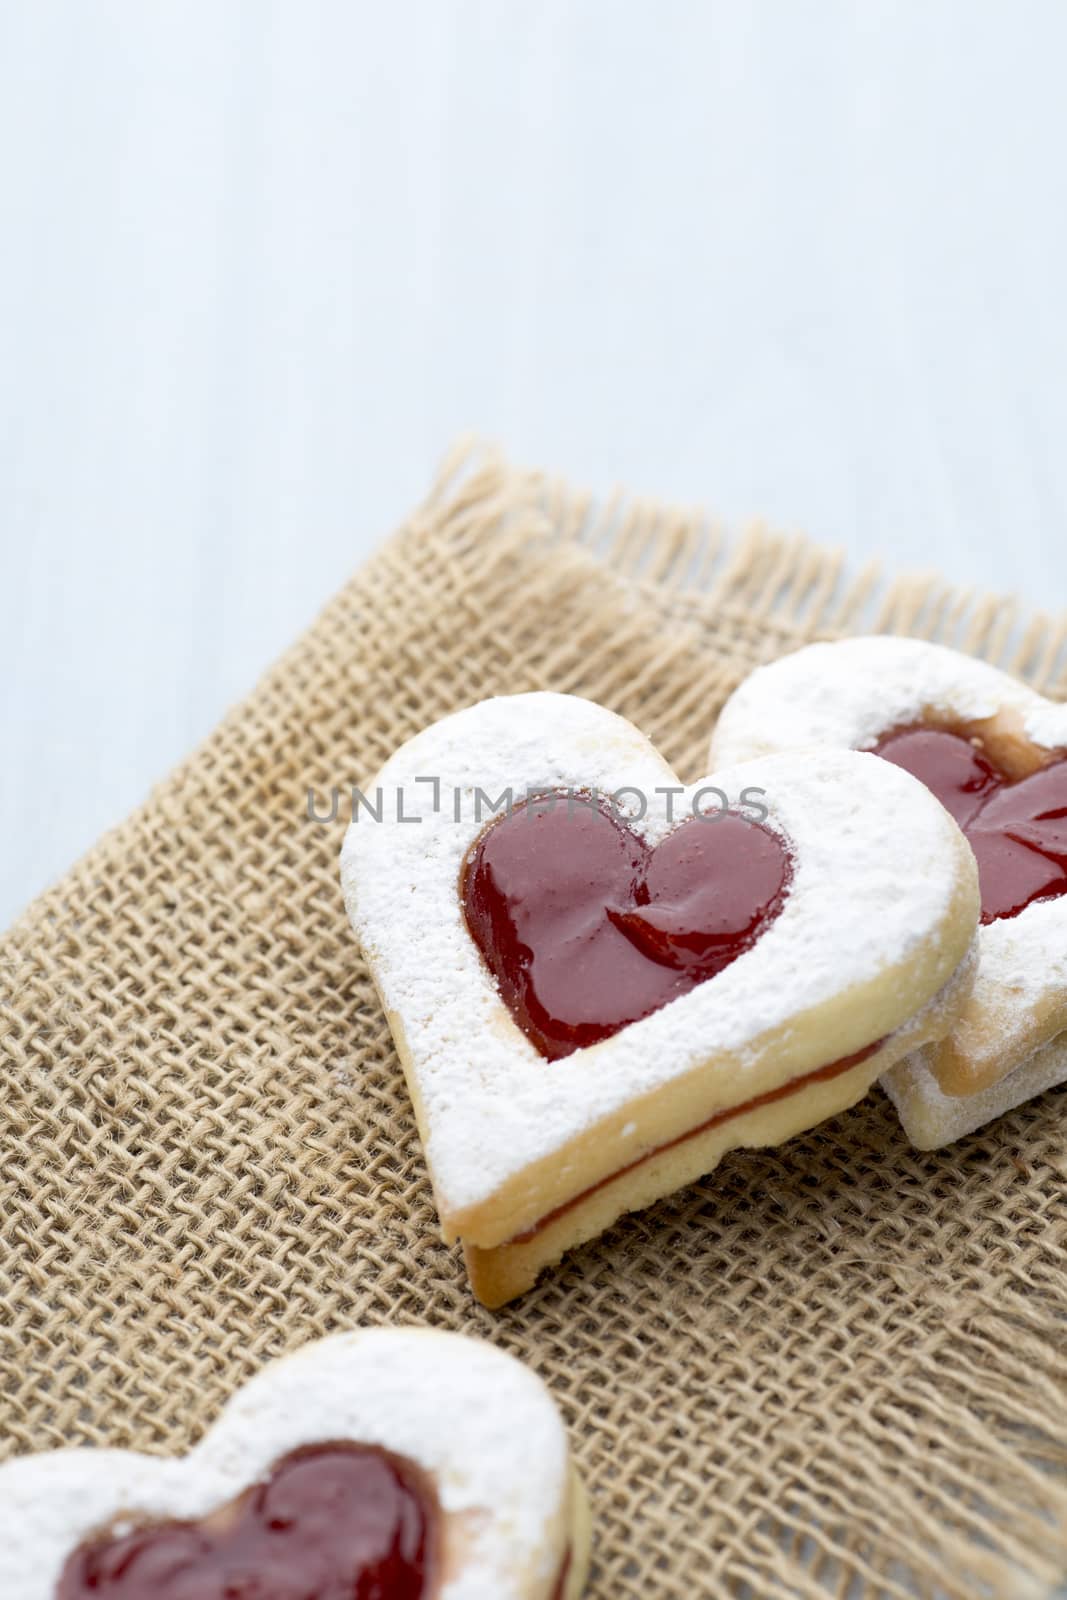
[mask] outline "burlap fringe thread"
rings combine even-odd
[[[929,577],[882,584],[873,568],[849,579],[838,555],[758,528],[732,544],[706,516],[620,495],[600,507],[555,479],[514,469],[479,445],[460,447],[425,503],[195,755],[21,919],[0,947],[4,1125],[0,1137],[0,1361],[8,1453],[80,1441],[179,1451],[201,1432],[226,1395],[269,1357],[339,1326],[416,1320],[476,1332],[523,1356],[547,1378],[566,1411],[597,1514],[595,1600],[729,1596],[845,1600],[1048,1596],[1067,1571],[1067,1169],[1061,1096],[1049,1095],[945,1153],[909,1150],[881,1096],[779,1151],[737,1154],[709,1179],[584,1248],[520,1302],[495,1316],[472,1304],[456,1254],[440,1245],[420,1153],[387,1031],[345,923],[335,874],[342,825],[309,822],[306,792],[366,781],[395,744],[435,717],[485,695],[546,686],[590,695],[640,722],[687,779],[697,777],[716,708],[750,668],[814,637],[875,628],[944,639],[1009,666],[1049,693],[1065,693],[1067,619],[1023,619],[1008,601],[962,594]]]

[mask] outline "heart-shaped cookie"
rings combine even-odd
[[[462,1238],[475,1291],[489,1305],[512,1298],[573,1244],[712,1168],[728,1148],[776,1143],[855,1102],[885,1066],[948,1029],[962,1001],[978,906],[973,859],[956,827],[918,782],[882,761],[848,753],[770,758],[685,787],[632,724],[585,700],[542,692],[486,701],[430,727],[395,754],[368,790],[342,850],[342,878],[350,916],[377,984],[409,1082],[446,1239]]]
[[[901,1063],[884,1079],[910,1138],[921,1149],[948,1143],[1067,1076],[1067,706],[1050,702],[1005,673],[954,650],[917,640],[882,636],[809,646],[752,674],[725,705],[711,741],[712,760],[735,761],[814,745],[875,751],[923,780],[961,824],[978,862],[982,905],[978,968],[973,990],[951,1035]]]
[[[577,1600],[584,1585],[589,1545],[588,1515],[558,1412],[542,1382],[513,1358],[480,1341],[422,1329],[383,1329],[331,1336],[265,1368],[234,1397],[199,1445],[182,1460],[157,1459],[116,1450],[70,1449],[14,1460],[0,1467],[0,1595],[26,1600],[260,1600]]]

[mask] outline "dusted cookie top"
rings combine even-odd
[[[320,1582],[327,1600],[352,1573],[381,1582],[385,1600],[554,1600],[565,1567],[575,1578],[566,1600],[578,1595],[587,1543],[561,1419],[544,1385],[515,1359],[478,1340],[421,1329],[381,1329],[334,1335],[270,1365],[235,1395],[201,1443],[181,1460],[154,1459],[122,1451],[66,1450],[14,1460],[0,1467],[0,1594],[26,1600],[143,1600],[186,1596],[169,1569],[184,1562],[209,1596],[230,1594],[225,1585],[269,1573],[268,1600],[291,1600],[281,1579],[291,1573],[301,1600],[309,1600],[301,1583]],[[127,1572],[135,1556],[147,1575],[140,1587]]]
[[[1067,706],[1049,701],[996,668],[957,651],[918,640],[880,636],[812,645],[752,673],[724,706],[709,747],[713,761],[733,761],[809,748],[878,749],[927,781],[966,829],[982,874],[983,922],[979,939],[979,966],[972,995],[954,1031],[928,1063],[942,1093],[971,1096],[991,1088],[1067,1028],[1067,720]]]
[[[974,864],[950,818],[914,778],[873,757],[840,752],[776,757],[723,770],[685,786],[634,725],[590,702],[559,694],[536,693],[485,701],[433,725],[400,748],[368,787],[381,818],[361,814],[348,830],[340,864],[346,902],[404,1060],[446,1235],[488,1247],[504,1242],[645,1152],[690,1131],[688,1085],[700,1082],[701,1121],[865,1048],[902,1026],[948,982],[967,950],[975,920]],[[510,792],[514,802],[545,794],[607,795],[642,859],[678,832],[722,825],[697,819],[759,801],[757,838],[780,840],[790,864],[780,906],[728,965],[607,1036],[549,1061],[516,1019],[470,930],[461,893],[464,866],[481,837],[493,838],[492,810]]]
[[[930,721],[938,725],[972,724],[1007,714],[1025,740],[1046,751],[1067,747],[1067,711],[989,664],[944,646],[886,634],[810,645],[756,670],[740,685],[722,709],[711,739],[712,764],[728,764],[768,754],[816,746],[870,750],[890,731]]]

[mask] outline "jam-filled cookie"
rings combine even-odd
[[[1067,706],[1050,702],[1001,671],[954,650],[921,641],[882,635],[810,646],[757,671],[735,692],[723,711],[710,746],[714,761],[737,761],[812,745],[869,750],[919,778],[946,807],[966,835],[977,860],[982,905],[978,967],[972,992],[951,1035],[900,1062],[883,1080],[913,1144],[930,1149],[958,1138],[1056,1083],[1067,1080]],[[897,822],[882,847],[892,857],[901,843],[903,827]]]
[[[17,1459],[0,1467],[0,1595],[20,1600],[338,1600],[577,1600],[584,1585],[589,1549],[588,1513],[558,1412],[544,1385],[515,1359],[480,1341],[423,1329],[379,1329],[331,1336],[267,1367],[235,1395],[201,1443],[183,1459],[159,1459],[117,1450],[70,1449]]]
[[[849,752],[769,758],[685,787],[636,727],[599,706],[567,695],[538,693],[488,700],[431,726],[397,752],[367,790],[341,852],[347,910],[376,981],[407,1076],[446,1240],[462,1239],[473,1288],[486,1305],[499,1305],[531,1286],[541,1269],[616,1220],[706,1173],[734,1146],[775,1144],[856,1102],[886,1067],[949,1030],[964,998],[978,907],[974,861],[958,830],[921,784],[887,763]]]

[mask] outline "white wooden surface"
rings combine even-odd
[[[59,871],[203,733],[417,497],[450,438],[471,425],[599,487],[616,481],[714,505],[732,519],[759,512],[828,540],[1060,607],[1067,603],[1067,208],[1065,202],[1067,8],[1056,0],[776,0],[541,0],[242,0],[0,0],[0,739],[4,757],[0,923]]]

